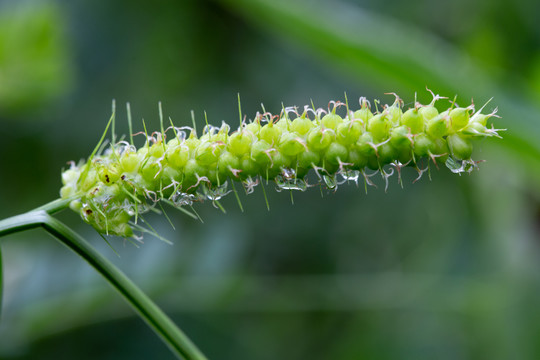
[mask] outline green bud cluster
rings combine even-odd
[[[61,198],[72,198],[71,208],[80,213],[81,217],[101,233],[129,237],[139,228],[136,224],[139,215],[151,209],[161,200],[179,208],[206,199],[216,202],[229,192],[226,187],[230,181],[242,182],[248,194],[262,181],[275,181],[277,189],[301,190],[320,185],[333,189],[345,181],[357,181],[361,175],[367,184],[371,184],[369,170],[381,173],[386,180],[394,172],[392,166],[400,175],[402,167],[409,166],[417,170],[420,177],[430,162],[447,165],[454,172],[470,171],[478,163],[471,159],[473,148],[472,139],[498,136],[497,130],[488,126],[488,119],[496,114],[481,114],[482,109],[475,112],[473,105],[463,108],[452,103],[447,110],[441,112],[434,106],[438,96],[428,105],[416,103],[413,108],[404,109],[398,96],[393,104],[373,110],[365,98],[360,98],[360,109],[354,111],[341,102],[331,102],[327,110],[305,106],[302,113],[295,108],[286,108],[278,115],[258,113],[253,121],[241,123],[237,131],[230,133],[230,126],[224,123],[220,128],[207,125],[199,138],[194,129],[173,127],[146,136],[145,145],[137,149],[132,143],[124,141],[113,143],[106,150],[62,172]],[[343,117],[338,114],[340,107],[345,113]],[[174,135],[168,141],[167,135]]]

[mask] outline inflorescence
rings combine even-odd
[[[231,192],[228,188],[229,183],[236,181],[243,183],[246,193],[251,193],[259,183],[273,181],[279,189],[303,191],[312,186],[322,186],[334,191],[341,183],[363,179],[366,185],[374,185],[370,178],[378,173],[388,182],[388,177],[397,172],[401,184],[401,168],[412,167],[418,172],[417,181],[429,167],[429,163],[444,164],[456,173],[473,171],[478,162],[471,159],[473,148],[471,141],[476,138],[498,136],[498,130],[488,126],[488,119],[497,113],[482,114],[483,107],[476,112],[474,105],[459,107],[453,100],[446,111],[439,112],[434,104],[443,97],[434,94],[432,103],[425,105],[416,102],[412,108],[403,111],[403,102],[396,94],[394,104],[381,106],[376,101],[374,107],[364,98],[360,98],[360,110],[352,111],[345,103],[331,101],[327,110],[306,105],[301,112],[295,107],[284,108],[278,116],[267,112],[257,113],[253,121],[242,120],[239,128],[230,135],[230,126],[224,123],[218,128],[207,124],[199,138],[195,128],[171,126],[164,131],[161,112],[161,131],[150,134],[142,132],[146,139],[144,146],[137,149],[132,142],[116,141],[113,130],[113,140],[105,151],[102,141],[87,161],[76,164],[71,161],[71,167],[62,173],[61,197],[73,199],[69,206],[100,233],[128,237],[134,237],[134,230],[145,231],[136,221],[162,201],[183,210],[197,201],[210,200],[216,205],[223,196]],[[343,117],[336,113],[339,108],[347,110]]]

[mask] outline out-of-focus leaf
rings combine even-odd
[[[0,247],[0,321],[1,319],[2,310],[3,300],[3,269],[2,256],[1,245]]]
[[[67,42],[64,31],[64,22],[58,6],[50,2],[17,2],[4,4],[0,9],[0,112],[4,115],[9,115],[32,112],[35,108],[55,99],[69,90],[73,75],[73,68],[67,47]]]
[[[377,85],[384,91],[399,91],[401,96],[412,99],[414,92],[420,92],[427,87],[442,95],[451,96],[458,94],[462,102],[468,102],[473,96],[478,108],[490,98],[494,97],[492,108],[498,105],[502,119],[496,121],[497,127],[509,128],[508,132],[503,133],[504,141],[492,141],[497,144],[513,151],[514,158],[519,158],[531,175],[540,176],[540,144],[537,140],[540,136],[540,124],[537,120],[538,108],[504,89],[502,85],[496,84],[485,71],[459,50],[430,34],[391,18],[369,12],[355,6],[341,2],[266,0],[220,0],[230,9],[258,27],[312,51],[314,55],[325,58],[333,65],[343,66],[350,75]]]

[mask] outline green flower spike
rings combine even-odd
[[[131,143],[115,140],[114,130],[112,144],[101,152],[103,138],[87,162],[73,163],[62,174],[61,198],[74,198],[69,206],[100,233],[125,237],[134,237],[134,230],[145,231],[137,222],[138,217],[162,201],[181,209],[198,201],[211,200],[217,207],[221,198],[231,192],[228,188],[230,182],[241,182],[249,194],[262,181],[274,181],[278,190],[301,190],[320,185],[334,191],[347,180],[356,182],[363,177],[365,184],[374,185],[369,178],[379,172],[388,184],[388,177],[395,172],[400,176],[402,167],[412,167],[419,173],[418,180],[426,170],[430,162],[447,165],[454,173],[469,172],[476,168],[478,162],[471,159],[474,139],[497,136],[500,130],[488,126],[488,120],[497,113],[482,114],[483,108],[475,112],[474,105],[459,107],[453,101],[448,109],[439,113],[434,104],[442,97],[435,95],[429,105],[416,104],[411,108],[404,111],[402,99],[397,96],[392,105],[386,105],[373,113],[369,101],[360,97],[360,109],[353,111],[344,103],[331,101],[327,110],[306,106],[301,114],[296,107],[284,108],[280,114],[257,113],[254,120],[248,123],[242,120],[239,128],[231,134],[229,125],[223,123],[221,127],[207,125],[199,138],[194,128],[172,126],[164,131],[162,111],[160,107],[161,131],[149,134],[145,131],[146,142],[138,149]],[[336,112],[345,109],[344,118]]]

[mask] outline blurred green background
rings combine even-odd
[[[329,100],[342,100],[345,90],[351,102],[361,96],[393,102],[386,92],[396,92],[409,104],[417,91],[420,101],[430,101],[426,86],[438,93],[480,105],[494,96],[487,109],[499,108],[498,128],[507,128],[503,140],[493,139],[477,142],[474,157],[488,160],[470,175],[458,176],[444,168],[412,185],[416,173],[406,170],[403,190],[392,177],[387,194],[381,179],[366,195],[362,186],[344,185],[334,194],[314,190],[296,194],[292,206],[289,194],[267,189],[271,211],[267,212],[260,186],[251,196],[242,196],[245,212],[239,210],[233,195],[224,199],[225,215],[208,203],[196,206],[205,224],[169,210],[176,232],[160,217],[151,220],[162,235],[174,241],[173,247],[148,236],[139,250],[121,239],[110,239],[120,258],[74,213],[67,211],[58,216],[81,233],[149,293],[211,359],[540,359],[540,258],[539,239],[540,123],[540,27],[537,23],[539,1],[457,0],[451,2],[383,0],[297,1],[271,0],[168,1],[0,0],[0,218],[21,213],[58,197],[60,174],[67,161],[88,157],[99,138],[110,115],[112,98],[118,103],[118,132],[127,133],[124,105],[129,100],[139,130],[142,117],[150,128],[158,129],[158,100],[176,124],[189,125],[191,109],[202,127],[206,110],[210,124],[237,123],[237,93],[241,94],[243,111],[251,118],[263,103],[268,111],[279,112],[282,104],[326,106]],[[5,289],[0,335],[0,359],[172,359],[171,354],[113,290],[91,268],[40,230],[2,238]]]

